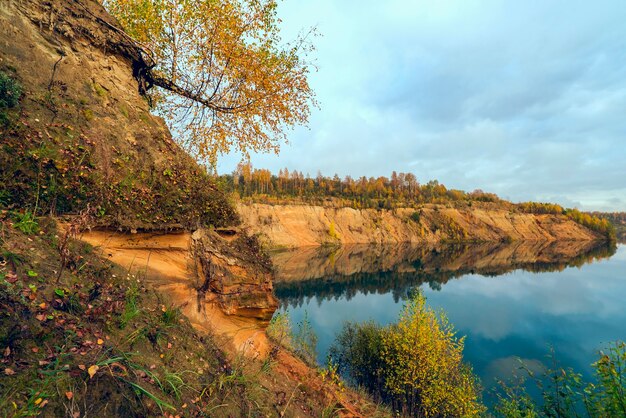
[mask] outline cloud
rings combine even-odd
[[[314,175],[319,168],[325,175],[386,176],[393,170],[414,172],[422,182],[435,178],[450,187],[470,190],[481,188],[515,200],[550,199],[588,209],[626,210],[626,202],[620,196],[626,176],[626,125],[623,121],[626,107],[626,25],[626,6],[619,0],[590,3],[558,1],[549,2],[465,1],[437,2],[430,0],[357,1],[304,0],[280,3],[279,13],[283,20],[285,36],[293,38],[299,29],[317,25],[323,37],[316,39],[318,71],[310,76],[323,108],[313,113],[309,129],[296,128],[280,156],[253,156],[253,164],[275,170],[287,166]],[[240,158],[231,154],[220,161],[220,172],[231,171]]]

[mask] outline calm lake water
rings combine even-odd
[[[466,335],[464,356],[480,377],[485,388],[486,401],[490,403],[489,389],[495,385],[495,380],[510,378],[520,358],[533,368],[547,363],[546,355],[552,346],[563,365],[571,367],[589,377],[592,371],[590,365],[596,358],[597,352],[609,342],[626,339],[626,246],[610,247],[579,243],[516,243],[507,245],[479,245],[439,247],[435,249],[405,246],[391,247],[346,247],[338,249],[304,249],[273,254],[277,270],[276,294],[281,302],[280,312],[288,311],[293,324],[301,321],[306,313],[318,337],[318,361],[324,365],[328,350],[344,321],[375,321],[383,325],[395,321],[403,305],[403,299],[415,288],[422,289],[430,306],[444,309],[460,335]]]

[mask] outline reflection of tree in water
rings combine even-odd
[[[403,253],[407,256],[385,270],[364,267],[358,272],[350,274],[330,273],[318,278],[303,280],[292,279],[288,281],[274,283],[274,290],[281,303],[281,309],[291,306],[298,307],[314,298],[320,304],[325,300],[351,299],[358,294],[384,294],[391,293],[395,302],[405,299],[416,288],[426,284],[432,289],[438,291],[450,280],[469,274],[476,274],[493,277],[505,274],[520,269],[534,273],[560,271],[568,267],[578,267],[596,260],[612,256],[616,250],[615,245],[601,244],[574,255],[565,256],[557,252],[547,257],[545,248],[541,249],[542,253],[532,255],[544,260],[553,258],[554,261],[528,262],[529,257],[516,257],[514,251],[505,264],[501,261],[493,266],[484,262],[488,257],[508,249],[503,245],[464,245],[457,244],[433,249],[424,249]],[[455,260],[463,259],[463,263],[455,264]],[[521,258],[525,261],[516,261]],[[378,265],[379,261],[373,261]]]

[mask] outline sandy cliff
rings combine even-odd
[[[272,293],[272,285],[269,267],[265,263],[257,261],[257,254],[244,237],[238,234],[224,236],[214,232],[201,229],[193,233],[183,232],[163,234],[155,233],[128,234],[111,231],[91,231],[83,233],[80,238],[93,245],[102,256],[141,276],[151,287],[160,291],[189,318],[196,329],[225,335],[233,342],[237,351],[246,352],[253,356],[267,356],[269,345],[264,330],[278,304]]]
[[[564,216],[517,213],[495,207],[468,208],[464,209],[450,208],[440,205],[426,205],[420,209],[377,210],[373,209],[329,208],[318,206],[292,205],[240,204],[238,209],[244,224],[254,233],[260,234],[261,238],[271,247],[292,247],[327,244],[357,244],[374,243],[383,244],[406,243],[433,243],[449,240],[494,242],[523,240],[534,241],[577,240],[585,241],[603,239],[600,235],[570,220]]]

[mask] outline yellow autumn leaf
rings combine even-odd
[[[88,373],[91,379],[96,374],[99,369],[99,366],[95,365],[93,365],[88,368]]]

